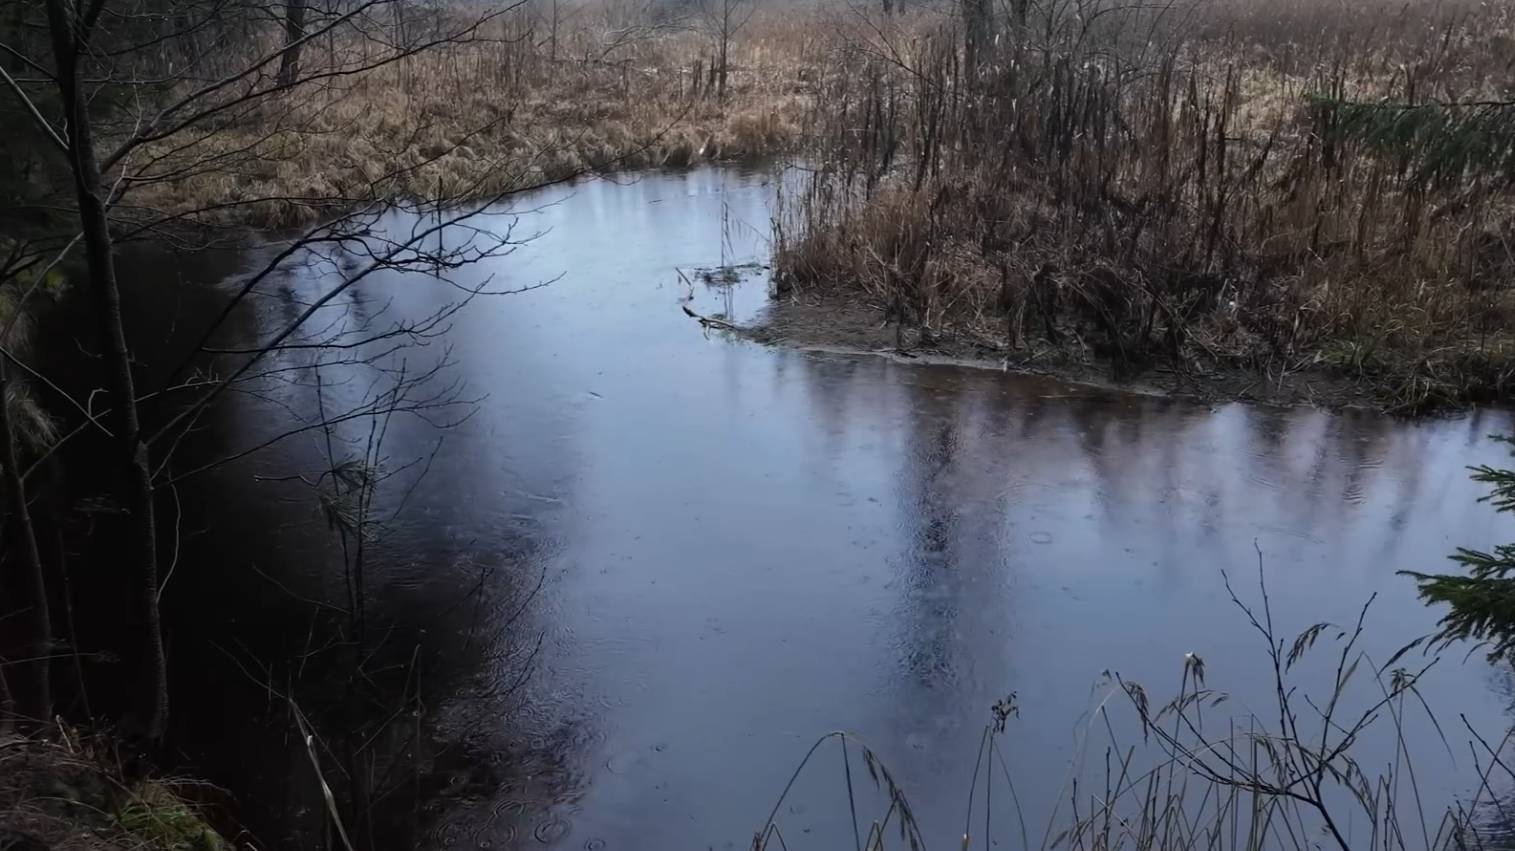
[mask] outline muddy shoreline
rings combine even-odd
[[[1356,378],[1322,365],[1266,374],[1260,370],[1218,362],[1189,364],[1183,368],[1163,362],[1138,371],[1122,373],[1111,362],[1097,358],[1076,336],[1059,346],[1033,337],[1017,350],[1007,347],[1003,336],[956,327],[922,337],[918,330],[886,322],[882,309],[844,297],[804,295],[776,297],[755,321],[734,327],[742,337],[765,344],[817,351],[880,356],[902,363],[943,364],[1051,377],[1089,386],[1214,403],[1237,401],[1276,406],[1306,406],[1332,410],[1353,409],[1410,414],[1449,413],[1472,406],[1472,402],[1413,412],[1398,406],[1389,386],[1368,377]]]

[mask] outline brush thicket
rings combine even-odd
[[[1506,5],[1422,8],[1375,5],[1260,11],[1233,4],[1155,6],[1093,2],[1029,7],[1024,23],[1005,22],[992,42],[968,52],[956,19],[927,12],[874,18],[834,54],[854,73],[827,75],[820,172],[789,200],[776,260],[784,286],[857,294],[930,334],[949,326],[999,334],[1011,349],[1039,338],[1073,342],[1129,371],[1154,363],[1246,365],[1276,374],[1326,364],[1369,380],[1402,406],[1504,397],[1515,370],[1515,343],[1505,331],[1515,267],[1515,11]]]
[[[407,43],[442,42],[395,62],[377,62],[397,37],[388,19],[314,38],[302,53],[302,74],[316,79],[255,107],[230,109],[204,138],[168,140],[126,166],[148,165],[126,203],[148,209],[142,214],[195,212],[198,221],[284,226],[318,221],[329,210],[373,198],[483,197],[520,186],[597,170],[619,170],[755,157],[791,149],[800,142],[805,113],[813,106],[809,69],[819,64],[819,36],[792,15],[761,10],[738,32],[730,48],[730,76],[723,98],[707,81],[713,45],[694,19],[661,15],[649,7],[605,0],[555,9],[538,2],[515,7],[471,28],[483,13],[464,6],[407,24]],[[278,29],[227,46],[215,60],[233,69],[277,48]],[[138,126],[134,110],[122,110],[116,132],[131,132]],[[363,69],[325,78],[332,69]],[[156,92],[165,102],[182,91]],[[167,70],[143,67],[143,76]],[[148,64],[170,60],[144,56]]]

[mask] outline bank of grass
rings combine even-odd
[[[1386,406],[1418,411],[1452,403],[1508,401],[1515,370],[1515,8],[1507,4],[1285,3],[1122,4],[1099,0],[1078,5],[1030,3],[1024,26],[1003,19],[970,59],[959,20],[947,14],[874,15],[832,55],[853,73],[822,75],[828,120],[817,128],[819,169],[787,195],[774,264],[784,293],[861,302],[911,329],[906,344],[929,347],[945,336],[967,336],[1016,359],[1072,351],[1128,377],[1159,367],[1196,374],[1244,368],[1271,382],[1295,373],[1325,373],[1352,382]]]
[[[106,736],[81,737],[76,731],[62,730],[50,736],[8,734],[0,738],[0,847],[17,851],[74,851],[81,848],[102,851],[212,851],[233,847],[206,820],[203,812],[182,793],[195,785],[161,778],[130,778],[121,768],[116,744]]]
[[[542,11],[533,5],[513,11],[457,44],[444,44],[372,70],[307,85],[217,125],[190,144],[179,138],[140,155],[150,174],[173,177],[141,181],[128,200],[133,207],[152,213],[186,213],[191,221],[281,227],[319,221],[329,210],[376,198],[488,197],[510,189],[585,173],[752,159],[797,149],[814,102],[813,71],[820,66],[820,33],[791,14],[760,9],[732,39],[724,94],[710,73],[713,42],[698,18],[652,19],[644,9],[624,21],[608,1],[575,6],[551,42],[543,33]],[[332,64],[356,65],[367,45],[334,45]],[[319,40],[306,49],[307,74],[321,74],[324,48]]]

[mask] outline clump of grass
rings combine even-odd
[[[150,777],[128,777],[116,755],[116,745],[107,735],[81,736],[78,732],[60,728],[51,736],[10,736],[0,739],[0,843],[22,847],[101,849],[105,851],[140,849],[155,851],[215,851],[231,846],[207,821],[204,812],[175,789],[184,787],[186,782]]]
[[[162,782],[151,780],[138,783],[115,814],[115,827],[126,836],[126,845],[168,851],[218,851],[229,846],[221,836],[207,824],[202,813]]]
[[[1097,1],[1077,6],[1031,3],[1025,24],[1006,23],[991,44],[967,52],[959,22],[930,13],[867,18],[833,55],[853,73],[826,75],[822,100],[833,105],[818,131],[821,168],[787,203],[775,263],[784,286],[862,298],[930,337],[950,328],[995,335],[1008,350],[1036,341],[1080,349],[1130,372],[1160,363],[1196,370],[1240,366],[1274,375],[1327,368],[1363,381],[1389,403],[1414,409],[1451,401],[1505,399],[1515,364],[1515,344],[1506,322],[1515,306],[1515,59],[1515,9],[1499,4],[1402,8],[1365,2],[1342,14],[1310,3],[1275,19],[1237,3],[1134,5]]]

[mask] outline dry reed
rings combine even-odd
[[[816,37],[788,15],[760,13],[747,23],[731,46],[729,85],[720,99],[705,80],[711,53],[709,37],[686,19],[655,20],[647,8],[622,9],[610,0],[575,7],[546,34],[542,8],[528,4],[488,21],[482,30],[370,70],[299,87],[188,142],[176,137],[124,165],[146,175],[126,200],[151,214],[186,212],[193,221],[279,227],[311,223],[335,209],[376,198],[486,197],[512,188],[585,173],[752,158],[792,149],[800,142],[805,113],[813,102],[806,69],[819,63]],[[331,46],[318,39],[306,49],[306,73],[319,76],[324,67],[360,66],[372,45],[350,37]]]
[[[1245,604],[1226,582],[1232,600],[1265,649],[1253,676],[1273,698],[1254,712],[1233,710],[1230,695],[1210,686],[1203,657],[1186,654],[1176,695],[1164,704],[1157,702],[1141,684],[1105,672],[1095,705],[1078,727],[1078,747],[1050,812],[1023,811],[1012,756],[1018,710],[1014,693],[992,706],[968,780],[963,833],[950,844],[962,848],[1006,846],[1025,849],[1085,851],[1245,851],[1314,849],[1408,851],[1469,851],[1506,847],[1509,818],[1500,791],[1515,779],[1506,752],[1514,732],[1493,740],[1467,726],[1472,759],[1466,796],[1432,786],[1422,774],[1432,750],[1448,748],[1445,731],[1418,683],[1439,659],[1415,658],[1416,641],[1387,660],[1374,660],[1361,647],[1370,600],[1353,624],[1313,623],[1291,639],[1279,631],[1259,572],[1260,601]],[[847,811],[834,814],[849,821],[859,849],[926,848],[905,790],[877,754],[847,733],[831,733],[818,740],[801,762],[751,843],[752,851],[787,848],[779,812],[821,746],[835,741],[842,752]],[[870,813],[869,780],[852,770],[856,756],[882,799]],[[1415,741],[1413,727],[1434,728],[1441,741]],[[1045,787],[1056,778],[1021,775],[1025,788]],[[1324,688],[1303,686],[1305,668]]]
[[[775,260],[781,289],[858,296],[930,338],[953,329],[996,338],[1010,351],[1043,344],[1083,351],[1130,374],[1160,363],[1196,371],[1241,367],[1280,379],[1290,372],[1324,369],[1362,381],[1395,406],[1419,409],[1449,402],[1506,399],[1515,373],[1515,339],[1507,329],[1515,297],[1515,8],[1502,4],[1423,7],[1382,4],[1126,4],[1094,1],[1032,5],[1024,24],[1005,22],[994,44],[971,59],[953,14],[866,16],[837,53],[854,73],[824,76],[830,121],[820,128],[819,170],[786,204]]]

